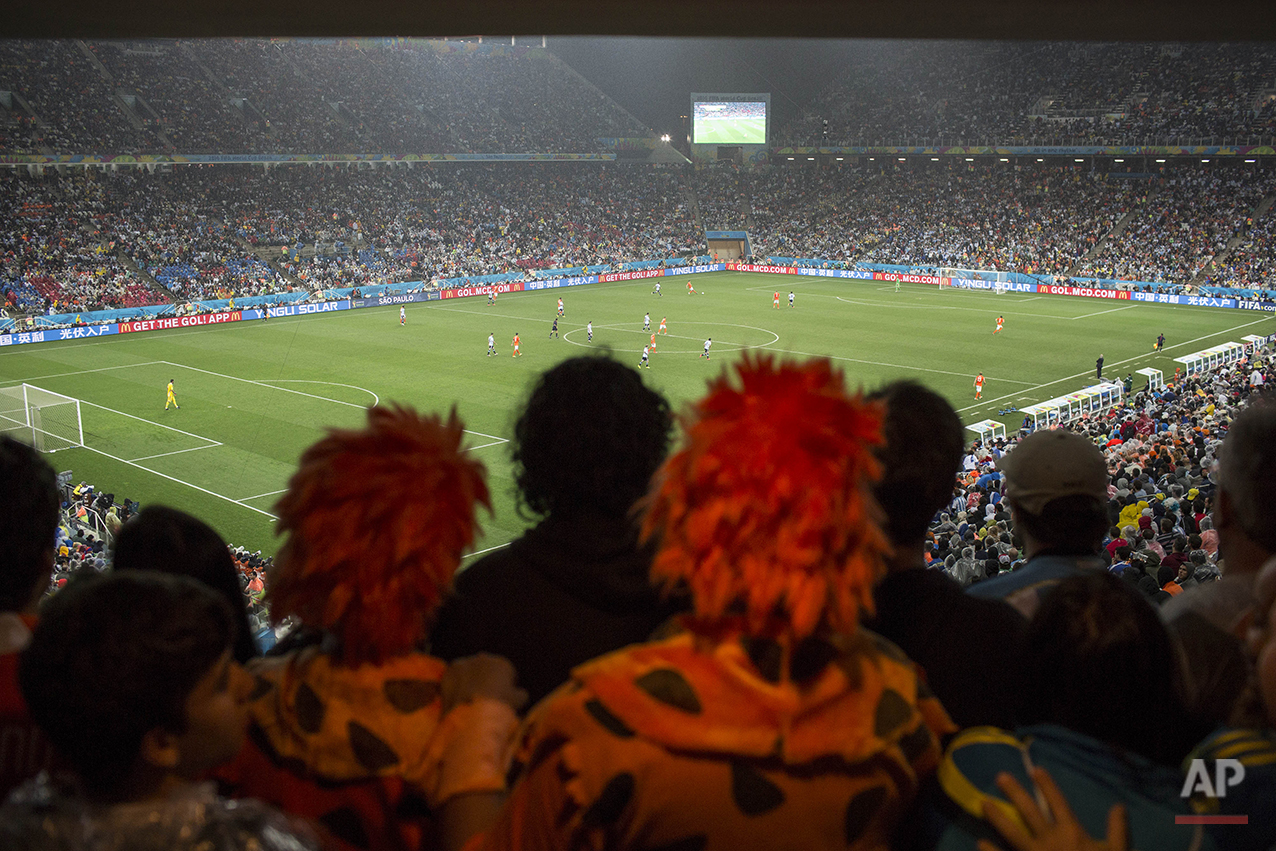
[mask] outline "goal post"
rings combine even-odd
[[[24,383],[17,386],[0,388],[0,431],[30,443],[38,451],[51,452],[84,445],[80,400]]]

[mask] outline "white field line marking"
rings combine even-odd
[[[256,495],[245,497],[240,501],[244,502],[258,499],[285,493],[287,488]]]
[[[165,365],[198,372],[222,378],[243,382],[270,389],[314,399],[365,410],[367,406],[334,399],[287,388],[276,387],[266,382],[241,378],[183,364],[164,361]]]
[[[86,445],[83,448],[126,465],[132,466],[173,482],[186,486],[216,498],[226,501],[275,520],[278,520],[276,516],[240,501],[201,487],[186,481],[151,469]]]
[[[223,445],[219,443],[210,444],[210,445],[195,447],[147,456],[132,459],[133,462],[136,462],[169,456],[183,453],[208,449]]]
[[[367,406],[303,392],[287,388],[277,387],[267,382],[241,378],[187,365],[164,361],[163,364],[242,382],[318,400],[365,410]],[[331,382],[285,379],[277,379],[277,381],[288,382],[295,381],[300,382],[326,384],[346,387],[362,391],[370,394],[379,402],[379,397],[372,391],[362,387]],[[474,431],[464,430],[468,433],[502,442],[508,442],[507,439]]]
[[[74,371],[23,379],[19,383],[30,383],[47,379],[94,373],[118,369],[124,369],[142,366],[147,366],[159,364],[164,362],[153,361],[134,364],[126,364],[109,367]]]
[[[842,361],[887,367],[903,370],[934,373],[948,375],[969,377],[967,373],[942,370],[912,365],[873,361],[848,357],[809,353],[785,350],[785,354],[797,355],[805,357],[818,357],[836,361]],[[1003,382],[1022,384],[1031,388],[1031,383],[1009,379],[996,379]]]
[[[86,400],[80,400],[83,404],[152,425],[200,440],[204,441],[211,445],[220,446],[221,443],[210,438],[188,432],[150,420],[100,405]]]
[[[467,447],[465,451],[472,451],[504,444],[509,442],[508,439],[501,438],[488,443]],[[471,434],[476,432],[467,432]]]
[[[1166,348],[1174,349],[1193,345],[1201,341],[1235,332],[1251,326],[1268,321],[1264,318],[1205,335]],[[1092,374],[1091,369],[1082,372],[1031,387],[1028,391],[1017,390],[1018,393],[1029,392],[1086,376]],[[1011,393],[991,399],[978,405],[973,405],[958,409],[959,413],[992,406],[997,402],[1007,400],[1015,394]],[[1104,365],[1114,367],[1142,360],[1149,355],[1139,355],[1123,360]]]
[[[271,379],[270,381],[277,383],[299,383],[320,384],[332,386],[339,386],[361,391],[369,394],[374,400],[374,405],[380,404],[380,398],[375,392],[363,387],[335,382],[299,379]]]
[[[1072,321],[1091,317],[1133,308],[1135,304],[1132,304],[1088,314],[1078,316],[1070,317]]]
[[[861,301],[838,296],[832,296],[838,301],[859,306],[886,307],[897,309],[928,310],[950,310],[986,313],[992,312],[990,308],[965,307],[948,305],[922,304],[903,304],[874,301]],[[1018,311],[1002,311],[1003,314],[1015,317],[1030,317],[1057,320],[1067,320],[1072,318],[1049,314],[1040,314]]]
[[[462,559],[470,558],[510,546],[510,542],[505,543],[463,555]]]

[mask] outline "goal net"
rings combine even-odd
[[[29,443],[38,451],[51,452],[84,445],[80,403],[77,399],[27,384],[0,389],[0,431]]]

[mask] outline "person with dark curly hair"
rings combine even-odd
[[[509,658],[534,702],[563,682],[573,666],[621,646],[644,640],[676,607],[660,599],[648,582],[651,549],[639,547],[630,508],[646,491],[650,477],[664,459],[670,443],[672,417],[668,400],[644,385],[637,371],[603,355],[568,359],[542,374],[516,423],[512,451],[519,502],[541,521],[507,548],[487,555],[459,573],[432,632],[432,653],[448,660],[485,650]]]

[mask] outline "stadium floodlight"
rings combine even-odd
[[[938,162],[940,158],[936,157],[932,157],[931,160],[933,162]]]
[[[795,158],[791,156],[787,158],[789,162],[790,161],[793,161]]]
[[[906,162],[906,158],[902,157],[898,158],[899,162]]]
[[[1206,163],[1212,161],[1208,158],[1202,158],[1199,162]]]
[[[1004,158],[1000,158],[1000,162],[1007,163],[1008,163],[1010,159],[1002,157]]]
[[[843,161],[844,158],[842,157],[836,157],[836,161]]]
[[[1122,158],[1117,158],[1113,160],[1116,163],[1123,163],[1126,161]]]
[[[1167,159],[1161,158],[1159,158],[1155,160],[1155,162],[1160,163],[1165,163]]]
[[[0,388],[0,433],[11,433],[16,437],[28,440],[37,451],[50,452],[84,445],[80,403],[78,399],[49,391],[25,383],[17,386]]]
[[[663,134],[660,138],[661,141],[665,143],[669,143],[671,139],[670,134]]]
[[[966,157],[965,160],[967,162],[973,162],[975,158],[971,157]]]
[[[1250,163],[1254,163],[1258,160],[1254,159],[1247,159],[1243,162]]]
[[[807,157],[808,161],[814,161],[815,159],[815,157]]]
[[[1078,163],[1082,163],[1084,162],[1084,158],[1079,157],[1074,159],[1074,161]]]
[[[1037,162],[1044,162],[1044,159],[1042,158],[1037,158]]]

